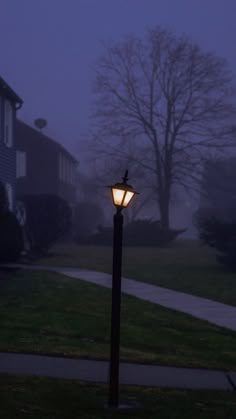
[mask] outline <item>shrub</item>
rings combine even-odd
[[[72,212],[67,202],[59,196],[45,194],[33,195],[23,196],[18,199],[24,204],[26,212],[26,221],[25,230],[27,238],[30,244],[31,251],[37,254],[42,254],[47,252],[51,246],[61,238],[63,238],[70,229],[71,225]]]
[[[160,221],[144,220],[137,220],[127,224],[124,228],[123,239],[124,245],[129,246],[154,246],[158,247],[167,246],[169,243],[177,238],[177,236],[185,231],[184,229],[178,230],[173,230],[163,231],[160,226]],[[113,229],[109,228],[99,227],[99,231],[95,235],[91,236],[89,242],[94,244],[105,245],[111,245],[113,236]]]
[[[162,230],[160,225],[160,221],[144,220],[136,220],[126,226],[124,230],[124,243],[129,246],[154,246],[161,247],[166,246],[177,238],[177,236],[185,231],[185,229],[178,230],[170,229],[166,231]]]
[[[7,193],[4,184],[0,181],[0,262],[2,263],[13,262],[17,260],[20,255],[23,248],[23,240],[22,231],[20,226],[14,213],[9,210],[9,206],[8,202]]]
[[[113,242],[113,228],[111,227],[104,227],[99,225],[98,227],[98,231],[87,239],[87,243],[97,245],[107,246],[111,246]]]
[[[7,193],[6,189],[3,183],[0,180],[0,214],[3,214],[9,210],[9,205]]]
[[[197,227],[200,239],[202,243],[206,244],[220,252],[216,256],[218,262],[227,269],[230,270],[236,271],[236,220],[232,219],[228,221],[219,217],[214,214],[214,209],[210,210],[200,210],[196,213],[195,218],[195,223]]]
[[[3,263],[12,262],[16,261],[19,257],[23,249],[23,240],[22,231],[20,226],[14,213],[8,211],[4,213],[6,214],[1,214],[0,217],[0,262]]]

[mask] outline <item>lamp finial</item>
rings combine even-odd
[[[123,183],[126,184],[128,180],[128,169],[127,171],[126,169],[125,174],[123,178]]]

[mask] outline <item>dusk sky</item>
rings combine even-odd
[[[57,139],[71,151],[76,152],[79,159],[79,143],[88,127],[88,117],[91,110],[92,98],[91,90],[93,77],[91,69],[101,51],[101,40],[119,40],[126,34],[136,34],[142,36],[146,28],[158,25],[173,30],[178,34],[185,33],[204,48],[226,58],[236,79],[236,0],[38,0],[0,0],[0,45],[1,57],[0,74],[25,101],[19,116],[28,123],[33,124],[33,120],[38,117],[43,117],[48,120],[48,126],[45,132]]]

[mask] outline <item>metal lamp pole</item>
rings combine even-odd
[[[119,370],[120,348],[120,322],[121,300],[121,277],[122,255],[122,247],[123,225],[123,217],[121,208],[117,208],[117,212],[115,213],[113,221],[114,225],[113,246],[113,258],[112,281],[112,301],[111,324],[111,341],[110,364],[109,391],[109,407],[118,407],[119,403]]]
[[[127,184],[128,178],[128,170],[126,170],[122,183],[117,183],[109,187],[111,189],[113,202],[116,208],[116,212],[113,221],[114,225],[113,236],[113,255],[112,278],[112,298],[111,321],[110,365],[109,378],[109,398],[108,403],[109,407],[116,408],[119,406],[119,373],[120,351],[120,323],[121,301],[121,278],[122,256],[123,217],[122,212],[122,208],[127,208],[132,199],[138,192],[135,191],[132,186]]]

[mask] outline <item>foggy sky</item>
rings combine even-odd
[[[178,34],[185,33],[204,48],[226,58],[230,65],[236,81],[236,56],[235,52],[236,34],[236,0],[0,0],[0,74],[16,91],[25,101],[19,115],[25,122],[32,123],[36,117],[45,117],[49,124],[46,133],[55,137],[71,151],[78,153],[80,139],[86,131],[89,123],[88,118],[92,101],[91,88],[92,74],[91,67],[101,51],[100,41],[109,39],[118,40],[128,33],[143,35],[146,27],[154,27],[158,25],[174,30]]]

